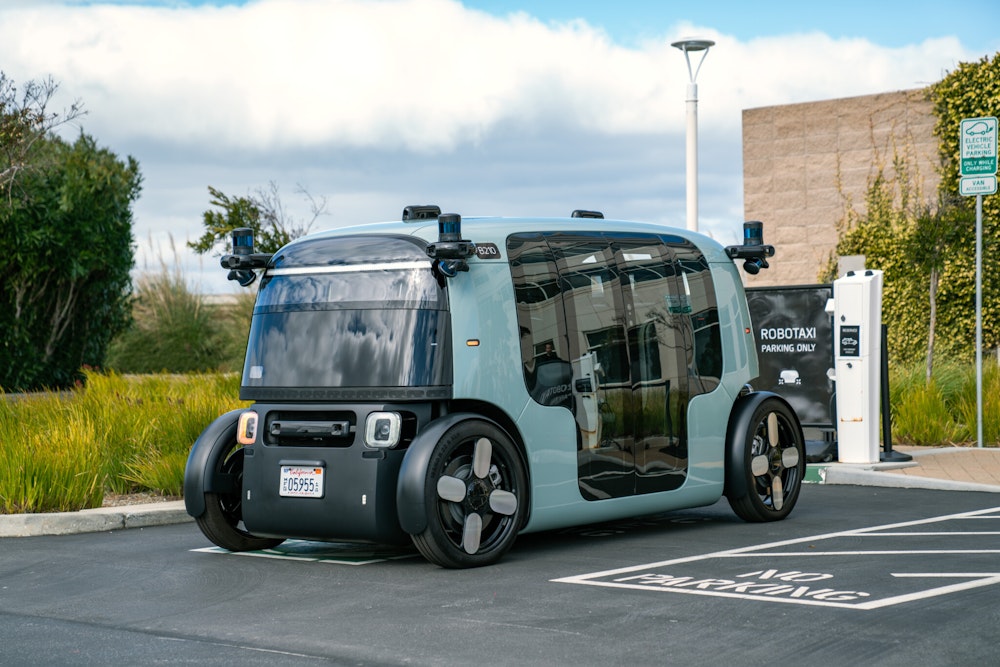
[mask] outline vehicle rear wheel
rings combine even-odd
[[[512,547],[525,515],[527,495],[527,477],[521,457],[515,445],[502,430],[486,422],[471,420],[455,425],[439,440],[431,456],[424,488],[424,500],[427,513],[427,527],[422,533],[412,536],[414,544],[424,557],[434,563],[446,568],[466,568],[494,564]]]
[[[805,455],[804,440],[795,415],[783,401],[770,397],[759,404],[755,410],[750,421],[751,427],[745,435],[742,470],[729,471],[731,475],[745,475],[747,492],[742,498],[729,498],[731,507],[740,518],[752,522],[763,522],[783,519],[790,513],[797,501],[805,473]]]
[[[221,458],[220,469],[215,472],[231,478],[233,482],[233,490],[222,493],[208,492],[204,493],[206,508],[201,516],[196,518],[197,525],[208,539],[218,546],[231,551],[246,551],[272,548],[282,543],[283,539],[257,537],[246,531],[242,521],[242,482],[244,459],[244,448],[233,439],[220,445],[229,449]]]

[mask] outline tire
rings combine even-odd
[[[741,519],[750,522],[763,522],[785,519],[796,504],[804,477],[806,461],[804,439],[796,415],[782,400],[770,398],[761,402],[753,412],[749,430],[744,437],[741,470],[726,471],[730,474],[745,476],[747,493],[741,497],[728,499],[733,510]]]
[[[234,552],[270,549],[282,543],[283,539],[257,537],[246,531],[242,521],[242,483],[244,459],[243,447],[235,442],[235,430],[231,438],[220,438],[216,446],[228,448],[220,459],[219,469],[211,472],[232,475],[234,482],[233,491],[224,493],[205,492],[205,512],[195,520],[204,535],[215,545]]]
[[[494,564],[511,548],[526,516],[528,483],[524,464],[517,448],[508,436],[494,425],[479,420],[469,420],[457,424],[447,431],[437,443],[429,461],[424,487],[424,503],[427,515],[427,527],[422,533],[411,536],[415,546],[427,560],[445,568],[468,568]]]

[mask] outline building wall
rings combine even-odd
[[[863,211],[865,192],[880,163],[891,169],[894,154],[906,154],[925,201],[934,203],[939,180],[937,151],[938,143],[933,131],[935,121],[925,88],[857,97],[743,110],[744,219],[764,221],[764,241],[775,246],[776,252],[769,269],[745,278],[747,286],[813,284],[835,248],[838,238],[837,224],[843,219],[849,203]]]

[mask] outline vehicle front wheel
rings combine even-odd
[[[510,549],[522,524],[527,508],[527,478],[520,454],[511,439],[500,429],[486,422],[471,420],[455,425],[439,440],[431,456],[424,486],[424,500],[427,513],[427,527],[422,533],[412,536],[414,544],[426,559],[443,567],[458,568],[478,567],[495,563]]]
[[[233,480],[232,490],[223,493],[205,492],[205,512],[195,520],[205,536],[212,542],[218,546],[231,551],[248,551],[272,548],[282,543],[283,539],[257,537],[246,531],[242,521],[242,482],[244,459],[244,448],[236,442],[234,436],[232,440],[224,440],[220,446],[227,447],[228,451],[221,457],[218,473]]]
[[[727,471],[727,474],[745,475],[747,492],[742,497],[729,499],[731,507],[738,516],[746,521],[757,522],[780,520],[789,514],[797,501],[805,473],[805,456],[804,439],[796,415],[782,400],[770,397],[759,404],[754,411],[743,443],[742,469]]]

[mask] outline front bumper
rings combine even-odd
[[[364,444],[364,422],[370,412],[398,411],[408,414],[408,437],[429,419],[430,406],[409,404],[298,405],[258,403],[251,408],[259,414],[260,429],[254,444],[245,448],[242,488],[242,512],[245,529],[254,536],[311,539],[326,541],[358,541],[384,543],[402,543],[408,541],[408,535],[400,528],[396,500],[397,483],[400,466],[406,453],[406,440],[393,449],[373,449]],[[331,413],[350,420],[352,426],[347,434],[337,438],[288,440],[269,436],[270,425],[282,416],[293,415],[301,421],[315,414],[317,422],[328,418]],[[281,465],[307,465],[324,468],[324,487],[320,498],[287,497],[280,495]]]

